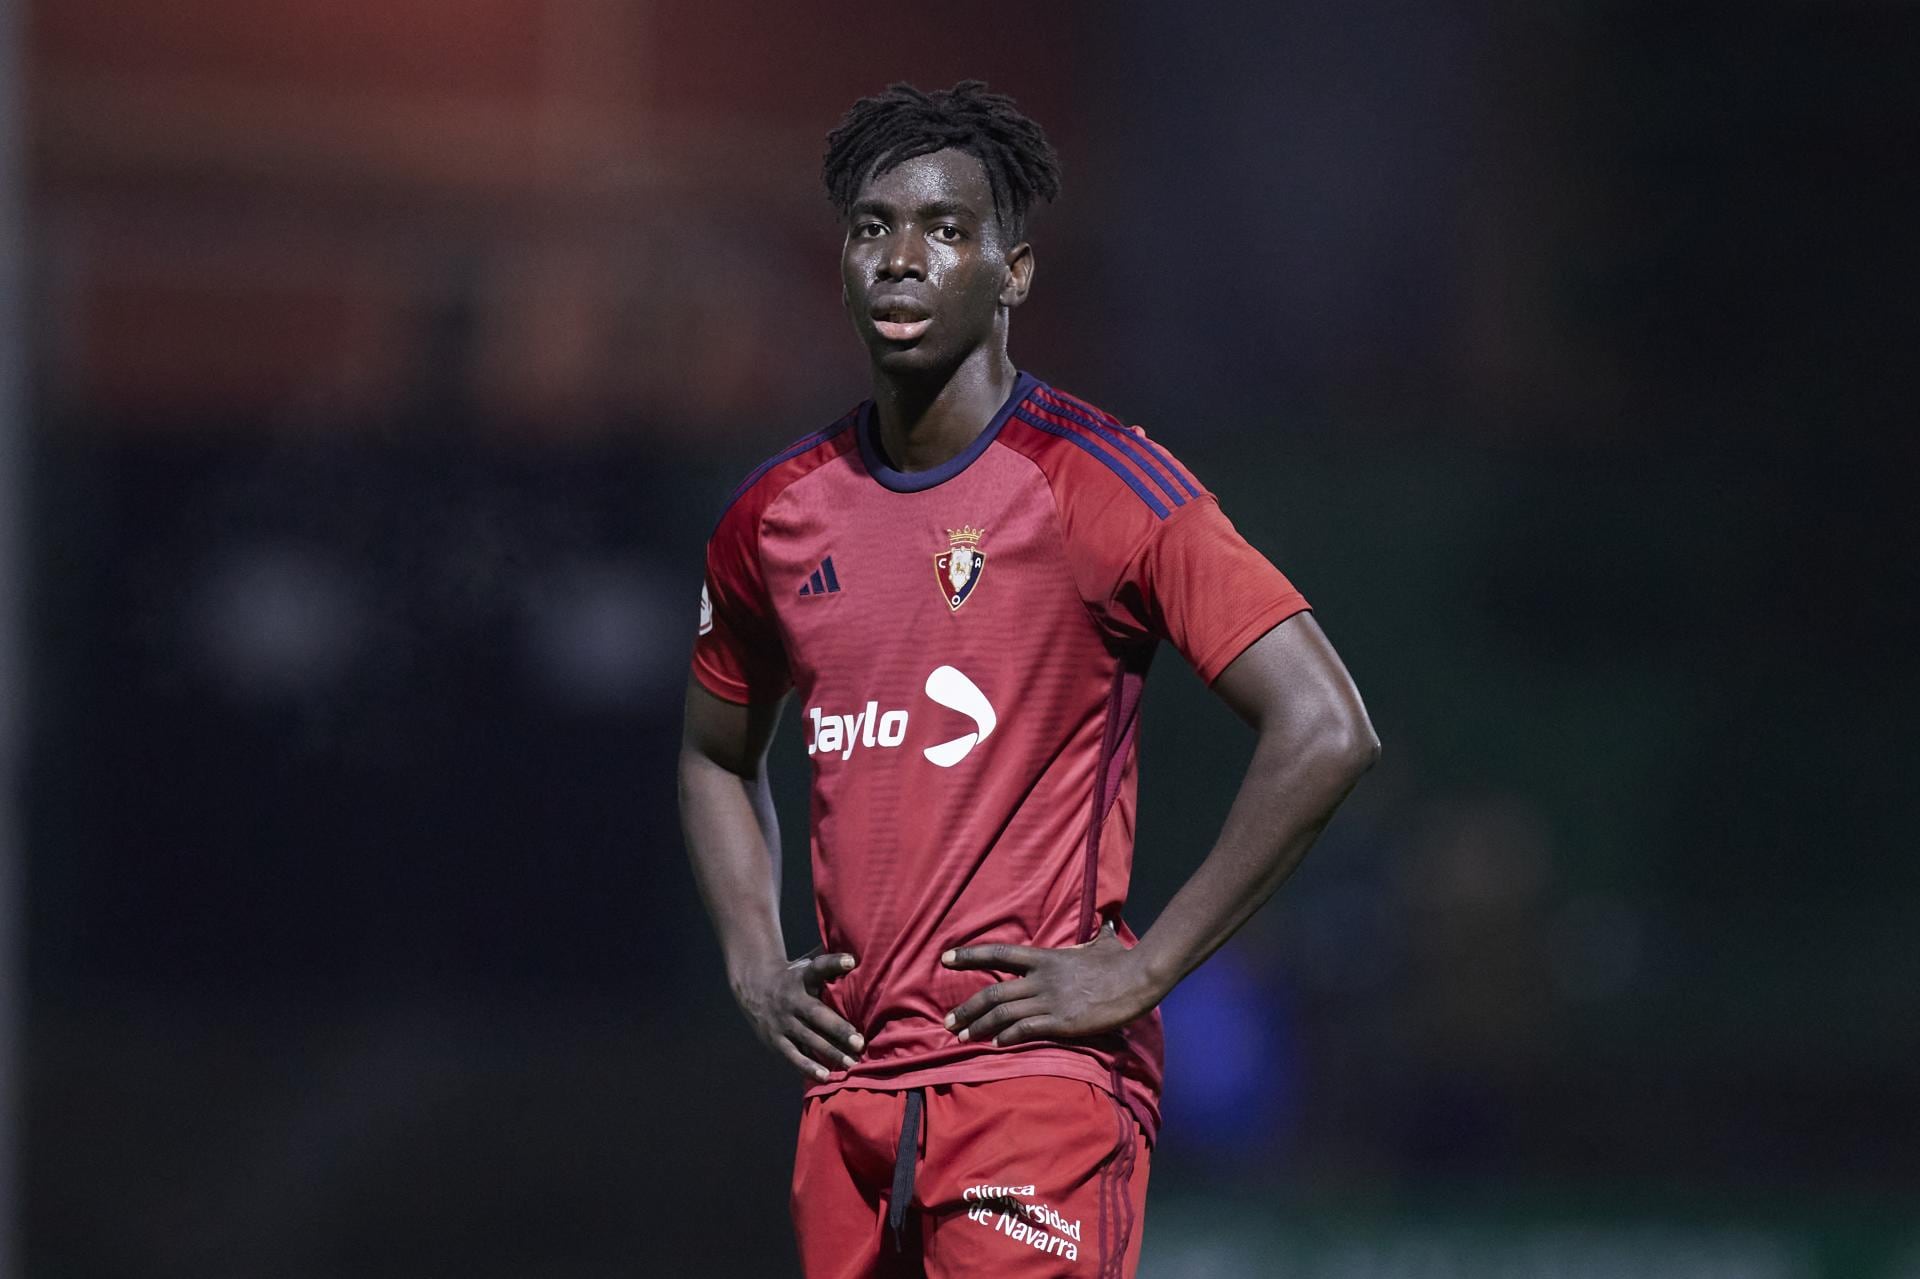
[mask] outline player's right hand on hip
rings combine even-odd
[[[850,972],[857,965],[854,957],[843,952],[808,956],[748,974],[734,983],[736,998],[762,1040],[814,1080],[826,1080],[833,1071],[853,1068],[856,1056],[865,1049],[865,1038],[818,997],[826,983]]]

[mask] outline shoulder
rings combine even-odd
[[[855,407],[828,426],[798,438],[751,470],[727,498],[714,525],[714,537],[729,531],[737,532],[754,529],[768,505],[792,484],[849,452],[856,446],[854,427],[864,405]]]
[[[1063,513],[1069,508],[1092,507],[1130,523],[1157,524],[1184,507],[1211,495],[1171,452],[1140,428],[1077,396],[1044,383],[1037,383],[1014,411],[999,440],[1030,458],[1045,476]]]

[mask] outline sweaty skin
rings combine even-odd
[[[960,1039],[1006,1043],[1097,1035],[1143,1015],[1240,928],[1291,873],[1352,786],[1377,757],[1379,745],[1352,680],[1312,616],[1303,612],[1273,628],[1223,671],[1211,686],[1258,734],[1253,756],[1214,847],[1145,935],[1130,949],[1109,931],[1087,945],[1057,949],[998,944],[948,951],[947,965],[1020,974],[980,990],[950,1013],[948,1026]],[[986,427],[1017,381],[1006,347],[1010,312],[1026,298],[1035,269],[1032,248],[1007,236],[980,161],[960,151],[944,150],[910,160],[865,183],[850,212],[842,254],[843,301],[870,358],[879,443],[898,471],[927,470],[957,455]],[[860,1034],[818,997],[826,983],[854,968],[856,956],[820,953],[789,962],[778,913],[778,832],[765,774],[768,746],[785,700],[750,707],[727,703],[690,679],[679,769],[680,804],[693,870],[719,937],[732,991],[760,1038],[817,1080],[851,1064],[865,1046]]]
[[[1012,390],[1018,374],[1006,351],[1010,311],[1026,300],[1035,263],[1030,245],[1007,243],[984,169],[976,157],[947,149],[911,160],[866,183],[851,209],[842,255],[842,296],[857,333],[869,351],[880,444],[896,470],[923,471],[957,455],[982,431]],[[881,318],[891,313],[928,322],[906,341],[888,337]]]

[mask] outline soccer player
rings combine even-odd
[[[680,765],[682,822],[737,1001],[762,1040],[808,1076],[790,1204],[807,1276],[1134,1274],[1162,1068],[1160,1000],[1248,920],[1290,873],[1379,748],[1357,692],[1298,591],[1231,526],[1210,492],[1156,440],[1009,361],[1008,323],[1035,280],[1026,215],[1059,189],[1055,154],[1038,127],[1004,97],[974,80],[931,94],[901,84],[857,103],[829,138],[824,182],[844,222],[842,298],[871,360],[872,399],[764,462],[735,492],[710,539]],[[1133,851],[1138,715],[1147,662],[1165,638],[1258,735],[1250,764],[1212,849],[1143,937],[1123,917]],[[821,950],[789,961],[777,908],[778,835],[767,783],[770,738],[788,697],[796,699],[811,777],[811,856]]]

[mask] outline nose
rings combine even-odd
[[[918,236],[910,234],[896,234],[889,238],[888,250],[881,259],[880,274],[883,279],[925,279],[926,263],[923,244]]]

